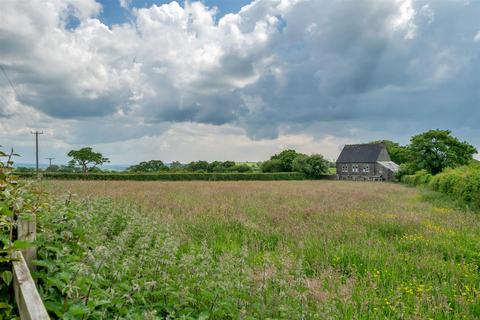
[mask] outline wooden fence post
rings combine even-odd
[[[31,217],[29,220],[19,219],[17,221],[17,239],[21,240],[34,241],[36,238],[36,222],[35,217]],[[33,264],[33,260],[35,260],[37,256],[37,251],[35,247],[29,247],[31,248],[22,249],[21,251],[28,267],[31,273],[37,270]]]
[[[23,255],[20,251],[16,251],[12,254],[14,259],[13,263],[14,289],[15,297],[21,320],[45,320],[50,319],[42,300],[38,292],[28,267],[23,257]]]
[[[13,284],[15,299],[17,305],[21,320],[46,320],[50,319],[31,274],[35,269],[33,262],[36,257],[37,252],[35,247],[31,247],[19,251],[15,251],[12,256],[13,260]],[[34,241],[36,238],[36,223],[35,216],[28,220],[17,219],[17,240],[23,240]]]

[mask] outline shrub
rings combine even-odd
[[[407,184],[415,186],[428,184],[430,181],[432,177],[431,173],[430,175],[426,170],[421,170],[412,175],[406,175],[402,176],[401,181]]]
[[[228,171],[233,172],[245,173],[248,172],[252,171],[251,167],[249,165],[245,164],[239,164],[229,168]]]
[[[448,194],[473,207],[480,208],[480,167],[477,165],[470,165],[456,168],[457,169],[448,169],[443,172],[438,174],[431,179],[429,186],[434,190]]]
[[[268,160],[262,163],[260,168],[262,172],[267,173],[278,172],[282,172],[283,170],[283,165],[281,160],[277,159],[272,159],[274,160]]]
[[[327,174],[329,169],[329,162],[323,158],[323,156],[316,154],[310,156],[302,155],[297,156],[293,162],[292,166],[294,171],[304,173],[307,177],[312,178],[319,178]]]
[[[459,167],[455,169],[447,169],[437,175],[433,176],[425,170],[419,171],[412,175],[407,175],[403,176],[401,181],[407,184],[415,186],[422,185],[428,186],[430,189],[449,195],[462,202],[474,208],[480,208],[480,166],[472,163],[471,165]]]

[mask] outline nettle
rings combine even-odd
[[[12,273],[12,255],[13,251],[26,248],[32,245],[27,241],[15,239],[15,231],[18,219],[31,219],[35,214],[41,210],[42,205],[38,200],[38,194],[32,191],[31,185],[19,182],[13,173],[13,156],[19,156],[12,151],[7,153],[0,150],[0,246],[1,244],[0,256],[0,319],[10,319],[15,317],[16,312],[14,306],[12,287],[13,274]]]
[[[50,213],[40,217],[39,250],[38,270],[37,275],[41,292],[47,309],[56,316],[68,319],[78,318],[89,319],[205,319],[303,318],[311,318],[305,294],[305,283],[301,270],[301,262],[286,265],[266,256],[262,264],[255,266],[247,263],[248,254],[246,250],[235,253],[216,254],[205,242],[197,243],[182,240],[172,231],[170,226],[155,223],[155,219],[127,200],[116,203],[110,199],[96,199],[80,201],[60,201],[54,204]]]

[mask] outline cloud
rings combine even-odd
[[[13,126],[32,127],[34,117],[44,125],[62,127],[62,133],[55,129],[57,142],[66,145],[89,144],[118,144],[145,139],[154,141],[181,124],[237,128],[240,141],[276,141],[282,137],[308,135],[312,140],[325,142],[326,136],[338,141],[376,137],[393,138],[406,142],[411,134],[434,127],[448,128],[466,135],[466,139],[480,146],[478,135],[473,135],[480,127],[476,119],[480,118],[478,85],[480,81],[477,13],[480,3],[399,0],[342,2],[295,0],[258,0],[217,20],[216,11],[200,2],[171,3],[131,9],[132,21],[108,27],[100,19],[101,5],[93,0],[33,0],[28,2],[4,0],[0,14],[0,61],[15,85],[18,96],[14,95],[8,83],[0,77],[0,118],[7,119],[10,131]],[[121,7],[130,8],[131,2],[120,0]],[[75,28],[69,23],[73,18],[79,21]]]
[[[119,0],[119,4],[122,8],[126,9],[129,9],[132,2],[132,0]]]

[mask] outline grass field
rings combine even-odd
[[[63,204],[70,190],[75,202],[56,216],[44,215],[41,219],[43,231],[40,270],[46,273],[41,281],[48,307],[59,315],[71,308],[87,318],[109,318],[114,314],[133,319],[163,318],[206,319],[262,319],[271,318],[294,319],[451,319],[480,317],[480,222],[478,214],[456,210],[436,194],[396,184],[328,181],[214,182],[48,181],[43,186]],[[65,284],[52,284],[59,272],[65,273]]]

